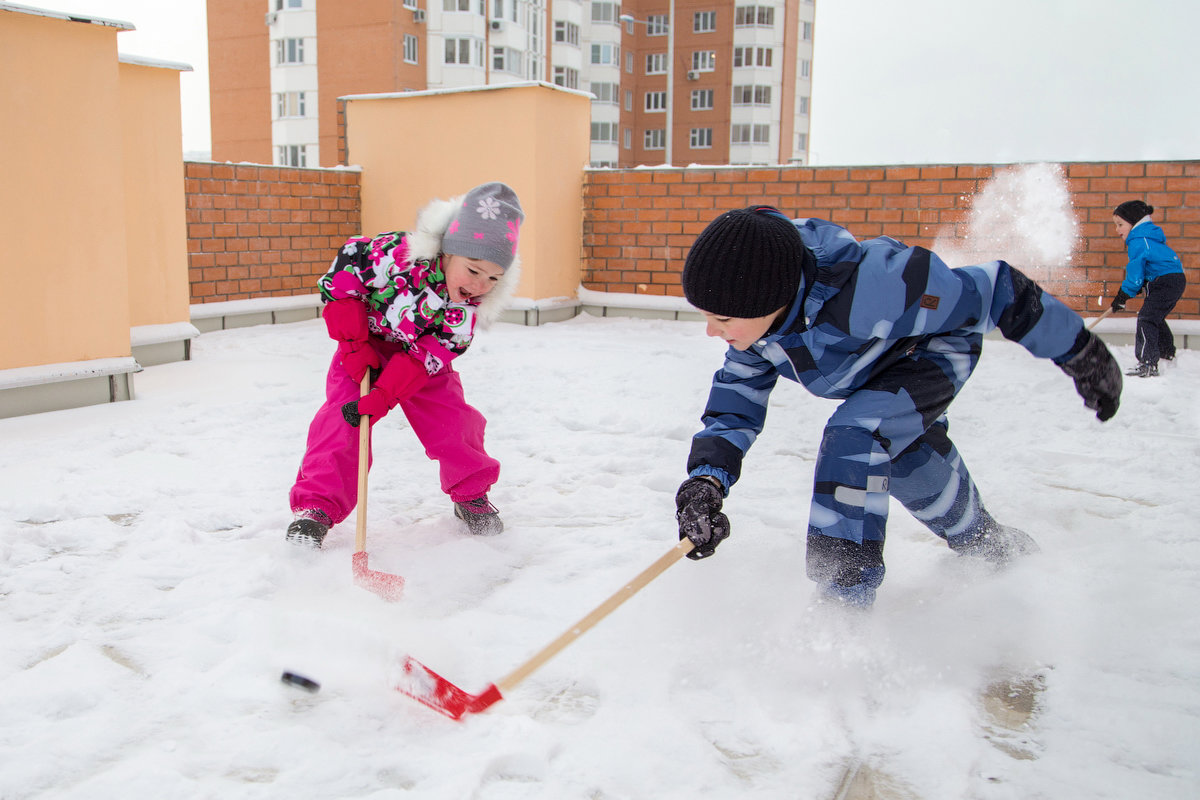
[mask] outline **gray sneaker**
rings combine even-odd
[[[503,523],[496,508],[490,503],[485,496],[461,503],[455,502],[454,507],[455,516],[464,521],[472,534],[485,536],[500,534],[503,530]]]

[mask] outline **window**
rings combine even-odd
[[[808,147],[808,133],[801,133],[797,135],[797,149],[804,151],[807,151]]]
[[[734,144],[757,143],[769,143],[770,126],[767,124],[735,124],[731,126],[731,142]]]
[[[591,64],[619,66],[619,46],[614,44],[600,43],[593,43],[591,47]]]
[[[648,112],[656,112],[665,111],[667,106],[666,91],[655,91],[645,93],[645,100],[644,109]]]
[[[692,65],[691,69],[697,71],[714,71],[716,63],[716,53],[711,49],[706,51],[694,51],[692,54]]]
[[[690,131],[690,147],[694,149],[711,148],[712,144],[712,128],[692,128]]]
[[[404,62],[414,64],[418,63],[419,45],[419,39],[415,36],[406,34],[404,37]]]
[[[471,11],[471,0],[443,0],[443,12],[467,12]]]
[[[773,51],[770,47],[734,47],[734,67],[771,67]]]
[[[628,128],[624,128],[622,135],[624,149],[631,149],[632,145],[632,129]]]
[[[293,64],[304,63],[304,38],[286,38],[276,40],[276,64]]]
[[[301,117],[306,116],[306,93],[301,91],[276,93],[276,118]]]
[[[665,149],[665,129],[649,129],[644,132],[644,148],[650,150],[660,150]]]
[[[774,27],[774,7],[764,6],[747,5],[735,8],[735,26],[742,27],[750,26],[767,27]]]
[[[764,105],[769,106],[771,102],[771,86],[740,85],[732,88],[732,104],[736,106],[741,105]]]
[[[647,15],[647,36],[664,36],[668,34],[669,30],[668,19],[668,15]]]
[[[617,142],[618,124],[607,122],[591,122],[591,141],[598,143],[610,143],[614,144]]]
[[[596,102],[614,105],[618,105],[618,84],[607,82],[592,82],[590,85],[590,92],[596,96]]]
[[[806,41],[811,41],[813,37],[813,22],[804,22],[802,29],[802,39]]]
[[[625,73],[632,73],[634,64],[633,58],[634,52],[630,51],[626,53],[625,60]]]
[[[803,58],[800,63],[800,77],[807,79],[811,77],[811,61]]]
[[[278,11],[286,9],[284,8],[292,9],[303,8],[303,0],[275,0],[275,10]]]
[[[691,110],[712,110],[714,107],[714,89],[700,89],[691,91]]]
[[[579,71],[575,69],[559,66],[555,66],[553,82],[557,85],[572,89],[577,89],[579,84]]]
[[[607,2],[591,2],[591,20],[594,22],[602,22],[618,24],[619,10],[619,3]]]
[[[577,46],[579,45],[579,26],[571,22],[556,20],[555,23],[554,41]]]
[[[417,0],[403,0],[403,8],[411,10],[418,9]]]
[[[633,94],[631,90],[626,90],[624,93],[624,110],[628,112],[632,112],[632,94]]]
[[[305,167],[307,163],[306,145],[279,145],[276,149],[276,164],[282,166],[301,167]]]
[[[493,70],[512,73],[518,75],[522,75],[522,53],[512,48],[502,47],[493,47],[493,57],[492,66]]]
[[[646,74],[665,74],[667,71],[667,57],[666,53],[652,53],[646,55]]]
[[[798,99],[798,113],[806,116],[809,112],[809,96],[800,96]]]
[[[482,55],[481,50],[482,42],[475,42],[470,38],[445,38],[445,64],[471,65],[473,63],[481,67]],[[473,62],[472,57],[473,43],[477,45],[476,51],[480,53],[480,58]]]
[[[716,29],[716,11],[706,11],[704,12],[698,12],[693,14],[693,32],[697,33],[714,32]]]

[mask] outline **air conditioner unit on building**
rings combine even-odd
[[[267,12],[265,16],[265,24],[268,26],[272,25],[276,22],[277,16],[276,12]]]
[[[687,73],[687,80],[692,81],[696,81],[699,77],[699,72],[695,70],[689,70]]]
[[[503,28],[503,22],[498,20],[491,20],[490,26],[492,31],[501,31]]]
[[[424,23],[426,19],[426,11],[423,9],[413,9],[413,19],[415,23]]]

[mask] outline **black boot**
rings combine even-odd
[[[454,515],[466,522],[469,532],[475,535],[495,535],[503,532],[503,523],[496,508],[490,504],[486,496],[462,503],[454,502]]]
[[[288,527],[286,533],[286,540],[296,545],[313,549],[320,549],[324,538],[333,523],[326,514],[318,510],[299,512],[298,516]]]
[[[1157,363],[1145,362],[1140,362],[1136,367],[1132,368],[1125,373],[1126,375],[1140,377],[1144,378],[1149,377],[1159,377],[1159,369]]]

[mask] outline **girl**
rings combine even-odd
[[[498,477],[500,464],[484,451],[485,418],[465,401],[461,381],[451,362],[469,347],[477,324],[496,317],[519,279],[518,234],[524,215],[514,190],[502,183],[486,183],[451,201],[433,201],[419,214],[414,233],[396,232],[349,239],[318,284],[325,303],[322,315],[337,348],[327,375],[326,398],[310,425],[306,451],[289,497],[295,518],[286,531],[287,540],[318,549],[330,527],[346,518],[356,504],[360,414],[369,415],[372,426],[398,404],[430,457],[439,462],[441,489],[450,496],[456,514],[474,534],[497,534],[504,526],[486,494]],[[359,399],[361,380],[368,370],[379,370],[369,393]]]
[[[1176,349],[1172,334],[1165,318],[1174,308],[1187,285],[1179,256],[1166,244],[1163,230],[1149,219],[1155,208],[1138,199],[1122,202],[1114,211],[1113,218],[1117,232],[1125,242],[1129,258],[1125,271],[1125,278],[1111,304],[1112,311],[1123,311],[1127,301],[1138,294],[1145,285],[1146,297],[1137,317],[1135,348],[1138,365],[1125,374],[1140,377],[1155,377],[1159,375],[1158,362],[1160,358],[1170,360],[1174,358]]]

